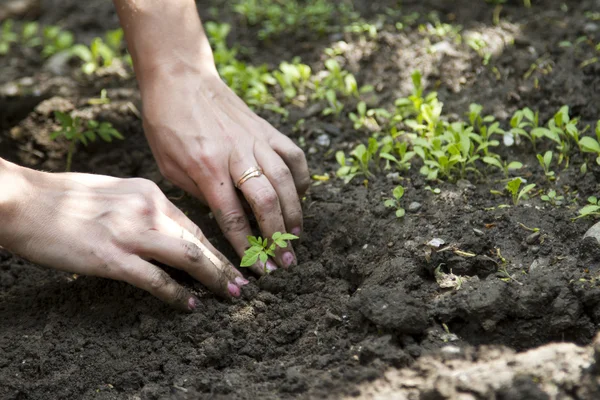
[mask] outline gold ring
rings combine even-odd
[[[255,166],[248,169],[243,173],[241,177],[235,185],[238,189],[240,188],[242,184],[246,182],[248,180],[254,177],[259,177],[263,175],[263,171],[261,167]]]

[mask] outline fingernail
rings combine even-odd
[[[188,299],[188,307],[190,311],[194,311],[198,305],[199,304],[199,300],[195,297],[193,296]]]
[[[235,284],[230,282],[229,282],[227,287],[230,294],[234,297],[239,297],[241,294],[240,288]]]
[[[250,282],[244,278],[240,277],[236,277],[235,280],[236,285],[239,287],[246,285]]]
[[[270,272],[271,272],[278,269],[276,265],[273,261],[269,259],[266,264],[266,269]]]
[[[299,237],[301,233],[301,228],[297,227],[295,229],[294,227],[291,231],[292,234]]]
[[[285,252],[282,257],[282,260],[286,268],[290,266],[294,263],[294,257],[292,253],[290,252]]]

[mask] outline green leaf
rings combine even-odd
[[[54,113],[55,117],[61,124],[63,128],[67,128],[73,126],[73,118],[68,113],[64,113],[59,111],[55,111]]]
[[[384,201],[384,205],[387,207],[391,208],[396,207],[396,202],[392,199],[388,199]]]
[[[595,213],[598,213],[596,212],[600,211],[600,206],[598,205],[587,205],[578,211],[580,215],[585,216]]]
[[[518,177],[508,182],[506,186],[507,190],[514,196],[518,193],[520,187],[523,181],[522,178]]]
[[[405,190],[403,186],[399,185],[393,189],[393,192],[392,192],[395,199],[398,200],[402,198],[404,194]]]
[[[595,139],[591,137],[585,136],[580,139],[579,143],[581,147],[584,152],[596,153],[600,154],[600,143]]]
[[[510,162],[507,167],[508,170],[517,170],[522,168],[523,166],[523,164],[522,163],[517,161],[512,161],[514,162]]]
[[[546,151],[545,155],[544,153],[543,161],[546,167],[549,167],[552,161],[552,159],[553,155],[551,151]]]
[[[240,265],[242,267],[248,267],[254,265],[258,259],[259,255],[259,254],[264,252],[263,248],[260,246],[253,246],[248,249],[245,252]]]
[[[293,234],[287,233],[282,233],[281,235],[281,239],[284,240],[288,241],[289,240],[294,240],[299,239],[299,237]]]
[[[500,169],[503,169],[502,163],[496,158],[488,156],[486,156],[482,158],[483,162],[489,165],[495,166]]]
[[[399,208],[401,209],[396,210],[396,217],[399,218],[403,217],[405,214],[405,210],[403,208]]]
[[[257,246],[262,248],[262,238],[260,237],[251,236],[247,236],[248,243],[252,246]]]
[[[518,199],[520,199],[525,196],[534,188],[535,188],[536,184],[530,184],[526,186],[519,192]]]
[[[266,252],[263,252],[259,253],[259,258],[262,264],[265,265],[266,265],[269,256]]]
[[[340,150],[341,151],[337,151],[335,156],[337,161],[339,165],[344,166],[346,166],[346,160],[344,152]]]

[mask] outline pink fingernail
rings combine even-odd
[[[301,228],[297,227],[291,230],[291,233],[296,236],[300,236],[301,232]]]
[[[239,287],[246,285],[250,282],[249,281],[242,277],[236,277],[235,280],[236,285]]]
[[[241,294],[240,288],[235,284],[230,282],[229,282],[227,287],[230,294],[234,297],[239,297]]]
[[[273,261],[269,259],[266,264],[266,269],[270,272],[271,272],[278,269],[276,265]]]
[[[195,310],[199,303],[199,300],[195,297],[193,296],[188,299],[188,307],[190,311],[191,311]]]
[[[284,265],[286,268],[290,266],[294,263],[294,257],[292,253],[290,252],[285,252],[282,257],[282,258]]]

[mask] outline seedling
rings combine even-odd
[[[389,119],[393,116],[386,110],[382,108],[372,109],[367,109],[366,103],[364,101],[360,101],[357,105],[357,113],[351,112],[349,114],[349,118],[354,124],[354,129],[361,129],[362,127],[366,127],[373,131],[378,131],[381,129],[378,123],[377,119]]]
[[[555,179],[555,175],[554,171],[550,170],[551,166],[553,155],[552,151],[546,151],[544,155],[538,154],[536,156],[538,160],[544,171],[545,175],[549,180],[553,180]]]
[[[535,184],[531,184],[527,185],[521,189],[521,185],[527,181],[520,177],[516,177],[516,178],[508,182],[506,186],[506,190],[511,194],[514,206],[517,206],[520,200],[526,197],[529,192],[537,185]]]
[[[288,244],[288,241],[298,239],[298,236],[287,233],[275,232],[270,239],[266,238],[252,236],[248,236],[247,239],[250,246],[245,252],[240,265],[242,267],[249,267],[253,265],[259,260],[267,272],[266,264],[269,257],[275,257],[275,250],[278,248],[287,248]]]
[[[299,63],[297,59],[290,63],[284,62],[279,65],[279,70],[272,73],[273,76],[282,89],[286,100],[292,100],[299,94],[303,94],[310,81],[312,73],[311,69],[308,65]]]
[[[596,196],[592,196],[587,199],[589,203],[578,211],[579,216],[572,219],[575,220],[580,218],[589,217],[600,217],[600,200]]]
[[[373,175],[369,169],[371,162],[377,153],[379,146],[378,142],[373,138],[369,138],[368,145],[360,144],[353,150],[350,152],[351,158],[347,160],[343,151],[338,151],[336,154],[336,160],[340,166],[336,173],[338,177],[343,178],[345,183],[349,182],[357,175],[362,175],[368,178]]]
[[[0,55],[6,55],[11,50],[12,44],[18,42],[18,36],[13,30],[14,22],[8,18],[2,25],[0,31]]]
[[[596,125],[595,133],[597,138],[594,138],[587,136],[582,137],[579,142],[580,147],[583,152],[592,153],[596,155],[596,163],[600,165],[600,119]]]
[[[21,35],[21,42],[24,46],[29,47],[36,47],[42,45],[42,39],[39,35],[39,24],[36,22],[27,22],[23,24]]]
[[[400,201],[404,194],[405,189],[400,184],[393,189],[392,194],[393,198],[386,199],[384,202],[384,205],[389,208],[393,208],[396,209],[395,214],[397,218],[402,218],[405,214],[405,209],[401,206]]]
[[[522,162],[515,161],[510,162],[506,161],[503,161],[495,157],[487,156],[482,158],[482,161],[488,165],[496,167],[504,173],[506,179],[508,179],[510,171],[520,170],[523,166]]]
[[[550,190],[545,194],[540,197],[542,201],[547,202],[554,206],[558,206],[561,205],[564,199],[564,196],[556,194],[558,193],[554,190]]]
[[[70,49],[73,45],[74,41],[74,37],[71,32],[62,30],[59,26],[46,26],[43,30],[43,35],[42,42],[43,40],[42,57],[49,57],[59,52]]]
[[[94,120],[90,120],[85,123],[78,117],[73,118],[70,114],[55,111],[55,116],[61,125],[61,129],[55,132],[50,135],[50,139],[55,140],[62,135],[69,143],[66,165],[66,171],[69,172],[71,170],[72,158],[75,148],[77,142],[80,142],[87,146],[89,142],[94,142],[98,136],[105,142],[112,142],[113,138],[124,140],[122,135],[117,130],[113,128],[112,124],[105,122],[100,123]]]

